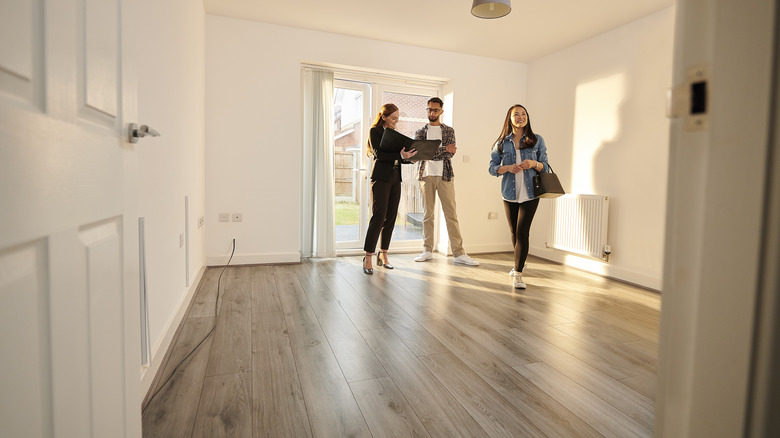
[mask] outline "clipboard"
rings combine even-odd
[[[426,160],[432,160],[434,156],[438,151],[441,144],[441,140],[414,140],[411,145],[411,147],[406,150],[416,149],[417,153],[408,159],[408,161],[416,162]]]
[[[380,148],[386,151],[399,151],[405,148],[408,151],[412,149],[416,149],[418,153],[407,160],[414,162],[425,160],[431,160],[436,153],[441,144],[441,140],[415,140],[390,128],[385,129],[380,143]]]

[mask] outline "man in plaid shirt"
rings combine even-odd
[[[413,260],[422,262],[433,259],[435,200],[438,191],[454,257],[454,263],[475,266],[480,265],[477,261],[469,257],[464,251],[456,211],[454,185],[454,175],[451,160],[456,151],[454,128],[440,123],[440,117],[443,111],[443,101],[437,97],[432,97],[427,104],[427,112],[429,123],[415,133],[415,140],[442,140],[441,145],[432,160],[419,162],[418,178],[423,198],[424,208],[423,228],[424,248],[423,252]]]

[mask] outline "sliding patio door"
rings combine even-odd
[[[385,103],[394,103],[401,112],[397,130],[410,137],[414,136],[415,131],[427,123],[426,106],[428,98],[439,95],[438,89],[431,87],[413,87],[336,79],[334,83],[334,159],[336,235],[336,248],[339,253],[346,254],[362,250],[371,213],[371,201],[370,184],[371,160],[367,155],[366,144],[373,119]],[[417,176],[417,164],[402,165],[402,194],[391,246],[393,250],[406,249],[420,249],[422,244],[422,228],[423,206]]]
[[[402,170],[402,191],[391,246],[393,250],[406,249],[422,250],[422,233],[423,203],[418,178],[418,164],[406,164],[401,166]],[[428,123],[426,108],[428,99],[439,94],[438,89],[426,87],[416,87],[393,85],[378,85],[375,89],[377,103],[374,114],[386,103],[394,103],[399,109],[400,117],[396,130],[405,135],[413,138],[416,131]]]

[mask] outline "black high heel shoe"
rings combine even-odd
[[[363,257],[363,272],[370,275],[373,274],[373,268],[367,268],[365,267],[365,263],[366,257]]]
[[[377,256],[377,264],[378,266],[382,266],[387,269],[394,269],[394,266],[388,263],[384,263],[384,261],[380,258],[380,254],[382,253],[378,253]]]

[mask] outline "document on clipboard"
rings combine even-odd
[[[408,151],[415,149],[418,153],[407,160],[414,162],[425,160],[431,160],[437,152],[441,144],[441,140],[415,140],[389,128],[384,130],[383,136],[380,144],[380,148],[386,150],[401,150],[405,148]]]

